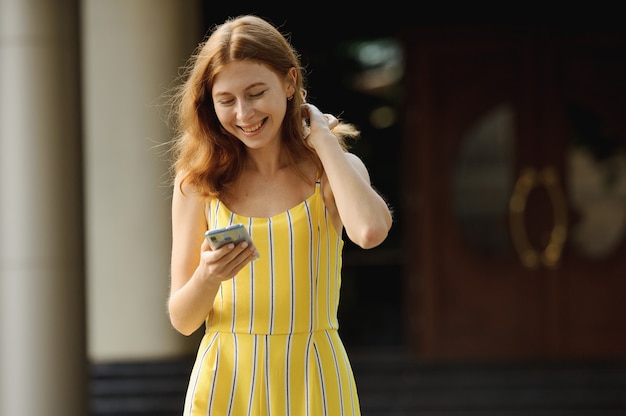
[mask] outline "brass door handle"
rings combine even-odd
[[[509,216],[512,241],[522,264],[529,269],[536,269],[542,264],[550,269],[558,265],[567,236],[567,206],[565,196],[559,182],[557,172],[553,167],[546,167],[540,172],[530,166],[522,170],[513,190],[509,203]],[[548,193],[553,210],[554,225],[550,235],[550,239],[544,250],[538,252],[530,242],[526,231],[525,216],[526,205],[529,194],[535,186],[544,186]]]

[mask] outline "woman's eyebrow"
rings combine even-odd
[[[261,86],[266,86],[267,84],[263,82],[256,82],[244,88],[244,91],[247,91],[256,87]],[[222,91],[217,91],[212,95],[217,96],[228,95],[232,94],[230,92]]]

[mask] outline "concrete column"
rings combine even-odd
[[[31,416],[83,416],[87,414],[87,375],[84,320],[84,285],[81,176],[78,34],[78,0],[0,0],[0,366],[0,414]]]
[[[188,354],[197,345],[173,330],[166,313],[166,302],[169,289],[169,272],[171,228],[171,190],[167,180],[168,165],[162,144],[172,139],[171,133],[165,122],[166,108],[162,106],[166,93],[170,92],[179,70],[202,39],[200,0],[84,0],[82,13],[85,122],[85,173],[87,258],[88,356],[94,362],[169,358]]]

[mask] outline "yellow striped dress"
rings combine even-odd
[[[253,218],[240,216],[232,212],[217,199],[207,204],[207,221],[211,229],[238,223],[246,225],[261,257],[247,266],[232,279],[222,283],[206,322],[206,331],[201,342],[190,378],[184,408],[184,416],[209,415],[219,416],[234,415],[311,416],[324,415],[335,416],[360,415],[359,400],[351,366],[338,332],[337,308],[340,296],[342,240],[331,223],[323,201],[319,182],[311,196],[293,208],[269,218]]]

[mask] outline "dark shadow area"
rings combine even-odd
[[[370,350],[366,353],[352,353],[352,360],[362,405],[362,416],[503,416],[613,416],[624,415],[626,411],[626,363],[598,362],[583,365],[574,363],[538,363],[494,364],[422,363],[408,356],[401,350],[386,349]],[[91,416],[175,416],[181,414],[187,380],[192,364],[191,358],[171,361],[149,362],[137,362],[92,366]]]

